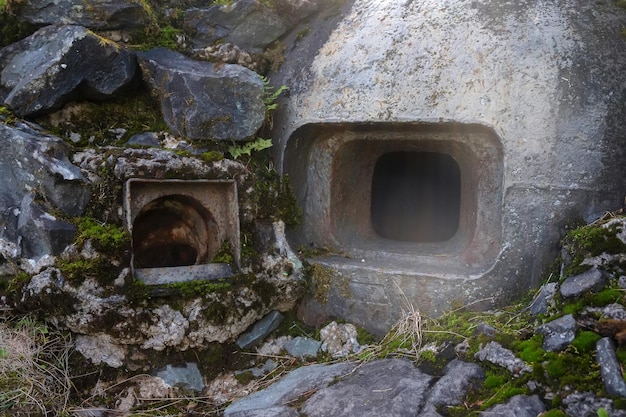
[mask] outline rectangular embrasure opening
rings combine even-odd
[[[501,248],[501,216],[503,168],[503,155],[501,142],[494,131],[481,125],[405,123],[353,123],[349,124],[313,124],[304,126],[293,133],[287,145],[284,158],[285,168],[303,209],[303,221],[292,236],[298,244],[330,248],[354,258],[380,259],[392,268],[413,267],[445,272],[445,268],[472,272],[486,268],[495,259]]]

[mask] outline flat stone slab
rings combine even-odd
[[[251,329],[241,335],[236,342],[237,346],[241,349],[246,349],[255,345],[277,328],[284,318],[284,317],[279,311],[272,311],[253,325]]]
[[[596,345],[597,350],[596,357],[598,363],[600,367],[602,378],[607,391],[609,394],[626,398],[626,383],[623,377],[619,361],[617,359],[614,345],[610,338],[606,337],[599,340]]]
[[[169,364],[163,369],[156,372],[156,376],[160,377],[167,384],[171,386],[179,386],[199,392],[204,388],[204,380],[196,363],[186,363],[184,367],[180,366],[174,366]]]
[[[536,331],[544,335],[543,345],[543,349],[547,351],[559,351],[565,349],[575,338],[577,328],[577,324],[572,314],[569,314],[537,327]]]
[[[597,291],[603,288],[606,281],[603,272],[596,268],[592,268],[584,273],[567,278],[560,286],[560,293],[565,298],[578,296],[587,291]]]
[[[512,397],[506,404],[499,404],[487,410],[483,413],[485,416],[496,417],[537,417],[546,410],[544,405],[537,395],[529,396],[520,395]]]
[[[233,273],[231,268],[228,264],[216,263],[211,264],[182,266],[157,268],[138,268],[134,269],[134,276],[146,285],[157,285],[164,284],[185,282],[197,280],[213,280],[231,277]]]
[[[417,415],[425,402],[432,378],[418,369],[409,360],[395,359],[386,359],[365,364],[359,368],[352,374],[332,386],[320,390],[304,403],[300,412],[310,417],[319,417],[328,416],[339,417],[344,416],[377,417],[381,416],[394,417],[413,417]]]
[[[306,393],[312,391],[328,386],[337,377],[345,375],[354,369],[355,365],[347,362],[329,365],[319,364],[299,368],[291,372],[281,380],[264,389],[233,403],[224,410],[224,417],[263,416],[267,416],[272,414],[259,414],[261,410],[265,410],[281,406],[299,398]],[[241,414],[245,412],[249,414]]]

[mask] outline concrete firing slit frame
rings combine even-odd
[[[305,125],[294,131],[286,145],[284,157],[284,172],[288,174],[303,210],[303,221],[291,237],[299,244],[327,247],[348,255],[358,268],[375,268],[392,272],[399,271],[421,275],[463,279],[479,275],[493,266],[502,248],[502,209],[504,168],[502,143],[496,133],[486,126],[476,124],[399,122],[395,123],[325,123]],[[372,178],[377,161],[383,156],[394,152],[442,155],[456,162],[460,173],[458,219],[458,226],[450,238],[442,241],[408,241],[385,238],[377,233],[372,223]],[[321,261],[332,266],[333,262],[350,263],[345,257],[338,257],[333,261]]]
[[[238,201],[236,182],[232,180],[176,180],[130,179],[125,183],[124,196],[124,205],[127,228],[131,234],[133,250],[131,264],[134,276],[146,284],[152,285],[195,280],[207,280],[224,278],[234,275],[230,265],[221,263],[210,263],[225,241],[229,243],[233,252],[236,267],[240,268],[240,238]]]

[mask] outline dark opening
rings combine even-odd
[[[186,266],[201,263],[207,251],[207,221],[196,209],[190,201],[184,201],[180,198],[163,198],[155,201],[146,206],[138,216],[133,225],[133,240],[134,262],[136,267],[147,268]]]
[[[453,237],[458,230],[460,214],[461,190],[461,182],[459,165],[450,155],[436,152],[399,151],[383,154],[377,161],[373,172],[371,202],[371,218],[373,227],[377,234],[387,239],[418,242],[443,242]]]

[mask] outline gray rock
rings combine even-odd
[[[286,406],[274,406],[263,409],[259,409],[236,412],[228,414],[229,417],[298,417],[301,415],[294,409],[290,408]]]
[[[234,372],[235,375],[239,375],[247,373],[251,373],[254,378],[259,378],[267,374],[275,369],[278,365],[276,362],[269,358],[263,365],[256,367]]]
[[[484,347],[475,354],[475,358],[481,361],[487,361],[507,369],[515,375],[519,375],[523,373],[532,371],[532,368],[523,361],[515,356],[513,352],[503,347],[497,342],[491,341]]]
[[[200,48],[212,45],[217,41],[233,43],[242,49],[261,50],[277,39],[286,32],[287,26],[283,19],[268,7],[255,0],[236,0],[232,6],[217,5],[205,9],[195,8],[189,9],[185,12],[183,27],[190,35],[195,47]]]
[[[308,17],[318,11],[331,10],[337,6],[336,0],[274,0],[272,4],[279,14],[288,18],[292,21],[298,21]]]
[[[353,352],[357,352],[361,349],[357,339],[357,331],[355,326],[351,323],[339,324],[333,321],[319,331],[322,344],[321,348],[324,352],[328,352],[333,358],[343,357]]]
[[[134,54],[111,42],[107,41],[82,26],[52,25],[43,28],[26,38],[0,50],[0,99],[20,117],[40,114],[59,108],[70,99],[82,98],[97,99],[111,96],[132,81],[136,73],[137,66]]]
[[[584,313],[594,313],[603,318],[607,319],[626,320],[626,310],[622,304],[616,303],[612,303],[602,307],[593,307],[589,306],[584,309]]]
[[[437,381],[430,392],[428,402],[434,405],[456,405],[460,404],[472,383],[478,380],[484,380],[485,374],[481,367],[474,363],[467,363],[455,359],[446,365],[444,376]]]
[[[554,303],[554,297],[556,293],[557,287],[557,283],[545,283],[541,288],[538,293],[533,300],[529,308],[532,315],[534,316],[547,313],[548,307]]]
[[[607,411],[610,417],[626,417],[626,410],[620,410],[614,409],[613,402],[611,399],[605,398],[598,398],[591,392],[574,392],[563,399],[563,405],[566,406],[565,411],[569,417],[598,417],[597,410],[603,408]]]
[[[610,338],[606,337],[599,340],[596,345],[596,359],[600,367],[602,378],[607,391],[611,395],[620,396],[626,398],[626,383],[623,377],[619,361],[617,359],[614,345]]]
[[[626,289],[626,275],[621,275],[618,279],[618,286],[623,289]]]
[[[75,225],[56,218],[39,205],[33,202],[33,195],[27,194],[23,199],[21,204],[17,231],[21,239],[21,256],[27,258],[36,259],[46,255],[60,255],[64,250],[68,246],[72,243],[77,229]]]
[[[16,13],[19,20],[28,22],[37,25],[48,25],[58,23],[79,25],[95,29],[126,29],[141,28],[149,22],[149,12],[146,8],[147,3],[139,1],[115,0],[57,0],[53,1],[45,0],[31,0],[26,2],[18,2]]]
[[[277,328],[279,324],[283,321],[284,317],[279,311],[272,311],[253,325],[251,329],[240,335],[236,342],[237,346],[241,349],[247,349],[257,344]]]
[[[70,163],[67,155],[69,150],[66,144],[59,138],[41,133],[24,124],[19,124],[13,127],[0,124],[0,144],[3,150],[0,154],[0,176],[3,180],[0,190],[0,211],[4,226],[0,230],[0,238],[12,243],[17,249],[16,253],[5,255],[12,256],[38,257],[47,254],[58,254],[71,241],[75,228],[48,213],[54,209],[58,209],[68,216],[77,216],[82,214],[90,198],[90,189],[79,168]],[[33,201],[38,197],[48,203],[47,207]]]
[[[165,369],[160,370],[156,372],[156,376],[161,378],[167,384],[171,386],[177,386],[199,392],[204,388],[203,378],[196,363],[186,363],[184,367],[175,366],[168,364]]]
[[[559,351],[565,349],[574,339],[576,335],[577,324],[572,314],[567,315],[537,327],[536,332],[543,334],[544,338],[542,348],[547,351]]]
[[[321,342],[310,338],[304,337],[297,337],[285,343],[284,347],[288,354],[295,357],[300,358],[312,358],[316,357],[321,346]]]
[[[154,132],[145,132],[143,133],[135,134],[127,140],[127,145],[136,146],[156,147],[160,147],[161,145],[158,134]]]
[[[506,404],[499,404],[483,412],[482,415],[492,417],[536,417],[546,410],[544,405],[537,395],[529,396],[519,395],[512,397]]]
[[[158,48],[139,55],[139,61],[145,78],[158,98],[165,121],[174,134],[193,139],[242,141],[251,138],[262,125],[265,119],[264,86],[259,75],[241,66],[228,64],[216,66],[211,63],[191,60],[176,52],[163,48]]]
[[[560,292],[563,297],[575,297],[580,295],[587,291],[599,291],[606,285],[606,279],[602,271],[596,268],[593,268],[583,273],[575,276],[571,276],[561,283],[560,288]]]
[[[77,335],[75,343],[75,349],[88,359],[95,365],[102,363],[114,368],[118,368],[123,365],[126,355],[126,348],[115,343],[111,335],[104,334],[94,335],[96,336],[82,335]]]
[[[271,385],[267,388],[252,394],[240,400],[236,401],[227,407],[224,412],[224,417],[243,416],[247,414],[237,414],[244,412],[251,412],[254,410],[262,410],[284,404],[297,399],[306,393],[320,388],[325,387],[338,377],[349,373],[356,365],[346,362],[329,365],[319,364],[301,367],[296,369],[280,380]],[[256,414],[248,414],[252,416]]]
[[[490,325],[484,322],[478,324],[474,331],[474,335],[484,335],[488,337],[492,337],[496,335],[498,332],[498,330]]]
[[[443,417],[437,411],[435,407],[435,406],[430,403],[428,403],[422,410],[418,415],[417,417]]]
[[[395,417],[403,416],[410,417],[416,416],[425,403],[427,394],[432,377],[422,372],[414,366],[411,361],[399,359],[385,359],[368,363],[360,367],[354,372],[330,387],[319,390],[303,404],[300,412],[310,417],[332,416],[337,417],[345,416],[374,417],[384,416]]]

